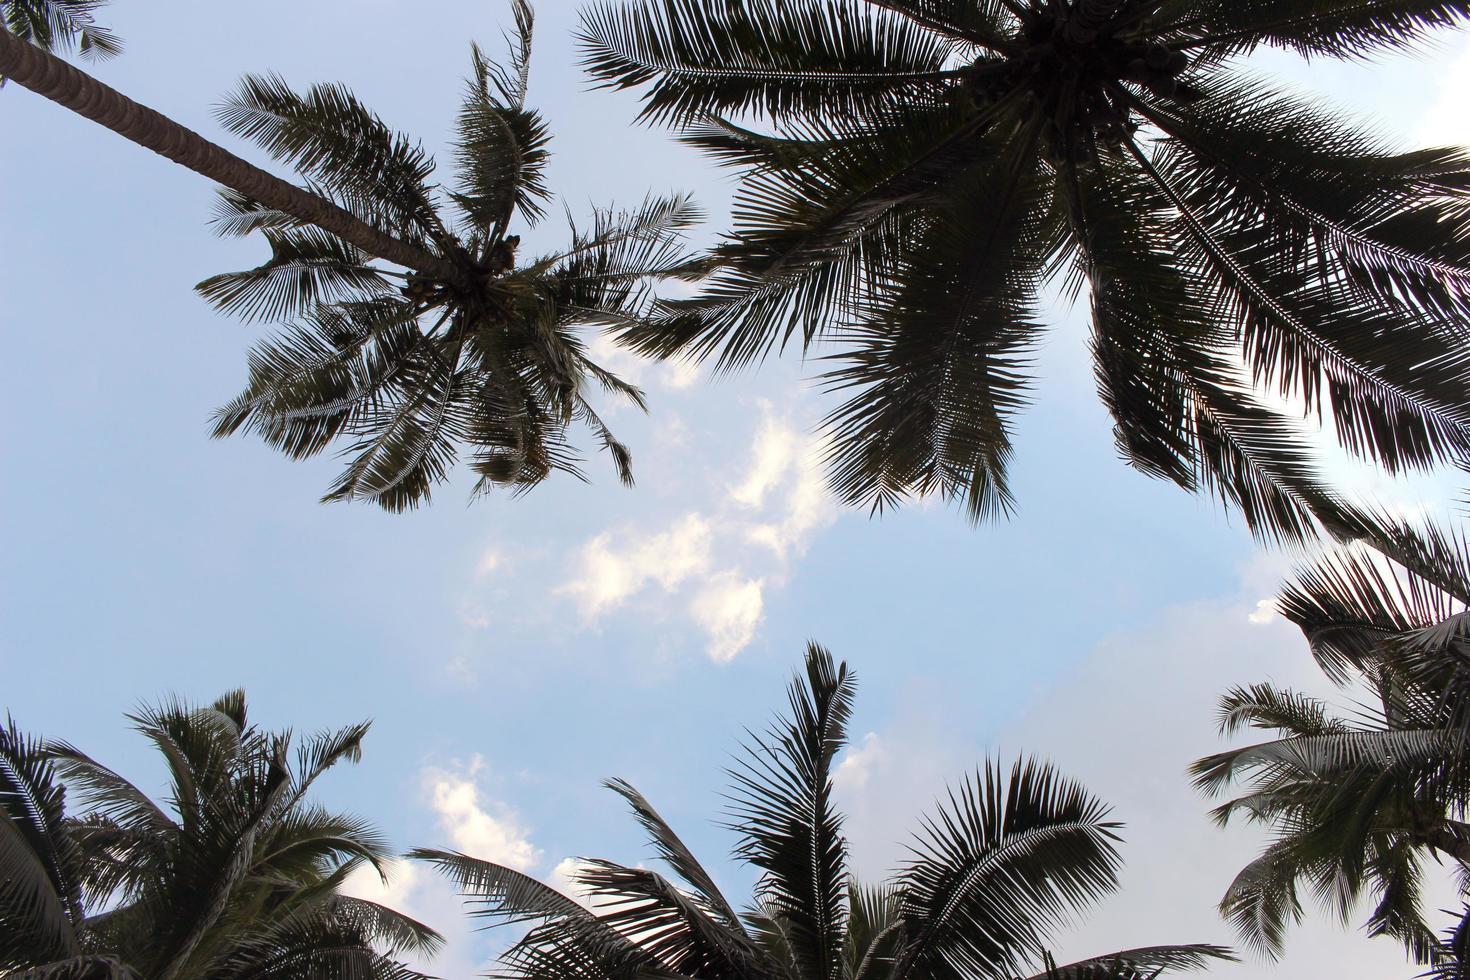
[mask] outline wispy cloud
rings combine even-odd
[[[586,624],[593,625],[654,586],[678,599],[690,624],[700,632],[707,657],[717,662],[729,662],[758,638],[770,590],[785,586],[793,560],[803,555],[816,533],[837,519],[838,509],[826,491],[820,466],[821,444],[764,401],[744,464],[732,475],[710,475],[712,508],[688,513],[661,527],[627,526],[599,533],[579,548],[570,578],[554,590],[576,602]]]
[[[472,856],[523,871],[530,871],[542,861],[541,851],[531,842],[529,830],[512,807],[488,797],[481,788],[478,777],[484,768],[484,760],[477,755],[467,767],[454,769],[429,768],[424,771],[423,782],[428,803],[438,817],[441,828],[456,849]]]
[[[744,579],[736,572],[726,572],[710,579],[693,601],[690,612],[707,637],[706,653],[715,662],[727,662],[733,659],[752,642],[763,618],[764,602],[764,581],[760,579]]]
[[[588,620],[595,620],[654,583],[671,592],[678,590],[686,581],[707,571],[710,567],[713,531],[709,520],[698,513],[690,513],[677,520],[666,530],[651,534],[629,530],[619,533],[605,532],[593,538],[581,550],[576,576],[557,591],[573,596]]]

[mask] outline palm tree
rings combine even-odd
[[[1220,728],[1227,735],[1248,727],[1275,731],[1277,738],[1200,759],[1193,768],[1199,788],[1218,795],[1239,782],[1244,790],[1213,812],[1222,825],[1238,816],[1271,828],[1271,843],[1233,880],[1220,906],[1246,943],[1272,956],[1281,954],[1287,929],[1303,915],[1299,889],[1308,884],[1318,901],[1346,921],[1360,897],[1371,893],[1376,904],[1366,926],[1370,935],[1392,935],[1420,962],[1454,959],[1463,939],[1442,944],[1426,922],[1421,885],[1426,858],[1460,869],[1462,888],[1470,885],[1470,697],[1470,547],[1456,537],[1432,529],[1416,532],[1402,525],[1395,536],[1396,563],[1363,548],[1342,548],[1300,570],[1281,598],[1281,611],[1302,629],[1323,669],[1336,682],[1360,692],[1362,702],[1350,717],[1337,717],[1323,701],[1267,684],[1233,689],[1221,699]]]
[[[40,976],[71,976],[99,980],[137,976],[113,957],[90,951],[86,942],[86,915],[83,898],[84,857],[65,811],[65,793],[39,741],[24,735],[9,718],[0,732],[0,978],[21,975],[34,968]]]
[[[680,138],[741,172],[732,239],[712,253],[724,265],[697,297],[665,305],[653,326],[632,324],[620,336],[635,350],[662,357],[714,358],[721,369],[744,367],[791,343],[827,350],[838,363],[822,378],[847,399],[829,415],[831,483],[842,499],[880,509],[931,491],[962,501],[974,520],[1011,511],[1012,421],[1027,399],[1028,359],[1042,332],[1041,288],[1049,282],[1089,297],[1095,374],[1123,458],[1141,471],[1232,503],[1261,537],[1302,540],[1320,523],[1354,526],[1357,517],[1317,472],[1309,443],[1275,397],[1327,421],[1341,446],[1394,472],[1464,459],[1470,449],[1470,347],[1465,344],[1470,298],[1470,158],[1455,149],[1398,153],[1341,114],[1254,75],[1244,58],[1264,46],[1313,58],[1361,59],[1409,46],[1470,13],[1464,0],[758,0],[596,0],[582,16],[586,69],[606,87],[643,89],[644,118],[677,126]]]
[[[417,143],[391,129],[341,85],[318,85],[300,95],[275,76],[248,77],[218,114],[226,129],[255,141],[306,179],[308,188],[297,187],[261,170],[8,33],[0,32],[0,74],[224,185],[216,226],[225,235],[262,234],[272,257],[257,269],[210,278],[198,289],[222,310],[287,322],[284,330],[252,353],[248,387],[216,415],[216,436],[249,429],[292,458],[311,457],[337,442],[352,459],[326,499],[366,499],[396,511],[425,502],[466,447],[481,491],[499,485],[528,489],[556,470],[579,473],[568,430],[577,422],[588,425],[611,455],[623,482],[631,482],[630,456],[591,407],[590,386],[643,405],[639,391],[594,363],[578,330],[592,324],[632,326],[646,314],[652,280],[690,269],[676,239],[700,214],[685,196],[651,199],[630,212],[600,211],[560,252],[519,261],[514,223],[532,224],[542,216],[549,131],[538,114],[525,106],[533,15],[525,0],[513,0],[517,36],[509,65],[498,66],[473,49],[473,70],[457,120],[455,182],[448,190],[429,182],[436,164]]]
[[[95,12],[106,4],[107,0],[0,0],[0,18],[4,28],[21,40],[28,41],[47,51],[69,52],[75,48],[83,58],[100,59],[114,56],[122,51],[121,41],[112,31],[95,23]],[[5,76],[0,72],[0,84]]]
[[[0,908],[0,977],[117,977],[304,980],[330,976],[415,980],[420,976],[394,959],[397,952],[433,953],[442,939],[426,926],[374,903],[337,894],[350,871],[365,863],[382,868],[389,851],[376,830],[358,818],[331,813],[306,799],[315,780],[340,761],[358,759],[366,723],[302,739],[291,761],[291,734],[264,732],[249,723],[244,696],[237,690],[202,709],[175,702],[143,709],[131,720],[159,750],[170,777],[169,803],[161,805],[117,773],[66,743],[39,744],[10,728],[0,740]],[[82,799],[85,811],[66,815],[63,784]]]
[[[675,881],[653,870],[602,860],[585,861],[577,878],[588,893],[588,906],[514,870],[454,852],[421,849],[413,854],[438,866],[490,922],[529,923],[531,929],[504,954],[499,975],[520,980],[631,980],[643,977],[737,980],[902,980],[906,978],[1009,978],[1021,976],[1139,980],[1173,970],[1198,968],[1229,954],[1216,946],[1164,946],[1118,952],[1059,968],[1048,953],[1057,927],[1117,886],[1117,829],[1105,805],[1047,765],[1023,758],[1007,773],[991,764],[950,794],[950,803],[925,823],[908,868],[877,887],[857,883],[848,867],[841,815],[833,808],[832,764],[844,747],[856,678],[815,644],[807,650],[805,674],[790,685],[790,716],[778,721],[734,770],[733,826],[741,836],[735,855],[761,872],[753,904],[741,915],[719,891],[712,876],[639,792],[621,779],[605,784],[628,802]]]

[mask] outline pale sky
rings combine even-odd
[[[784,704],[783,688],[809,637],[850,661],[861,681],[853,744],[838,773],[856,865],[869,878],[883,873],[940,788],[992,754],[1042,753],[1113,804],[1127,828],[1125,888],[1065,942],[1070,956],[1162,942],[1232,942],[1213,905],[1261,840],[1254,831],[1218,832],[1183,774],[1190,760],[1215,750],[1214,701],[1229,685],[1264,680],[1323,688],[1300,637],[1266,608],[1291,560],[1263,552],[1219,508],[1128,470],[1115,459],[1108,421],[1094,394],[1080,314],[1060,308],[1039,362],[1036,402],[1019,428],[1015,480],[1021,508],[1012,523],[971,528],[955,510],[932,503],[874,520],[831,503],[814,460],[816,422],[830,405],[795,358],[715,383],[698,372],[608,355],[650,392],[651,414],[615,411],[611,421],[634,450],[639,488],[623,490],[602,458],[591,459],[592,486],[557,479],[525,497],[469,501],[466,478],[440,490],[431,508],[405,515],[317,502],[337,462],[290,463],[249,438],[210,442],[206,419],[244,380],[243,354],[262,329],[215,315],[189,288],[205,276],[259,262],[262,245],[211,236],[209,184],[11,85],[0,92],[0,288],[7,350],[0,363],[0,671],[4,705],[28,731],[68,740],[153,786],[160,770],[121,717],[138,702],[173,693],[202,701],[244,685],[259,720],[306,730],[375,718],[362,763],[321,783],[327,803],[371,815],[398,846],[452,846],[562,882],[576,855],[647,861],[637,829],[598,780],[630,778],[709,862],[737,901],[752,877],[726,858],[733,838],[719,827],[724,768],[742,733]],[[472,38],[493,49],[508,18],[502,4],[451,0],[266,0],[249,6],[118,1],[107,15],[129,44],[125,56],[94,70],[124,92],[217,139],[210,108],[245,71],[278,70],[294,83],[345,81],[384,117],[438,149],[447,138]],[[672,189],[693,191],[712,213],[702,241],[721,229],[730,182],[658,132],[632,127],[633,100],[589,89],[574,67],[571,0],[542,0],[531,96],[557,131],[551,183],[574,211]],[[1353,66],[1267,61],[1379,122],[1407,144],[1469,142],[1470,46],[1453,36],[1422,59]],[[1215,977],[1413,977],[1398,949],[1317,917],[1291,936],[1287,960],[1217,969]],[[467,976],[499,945],[458,914],[453,897],[423,870],[404,868],[383,896],[457,938],[435,972]],[[1356,483],[1403,507],[1440,507],[1433,480],[1402,488],[1360,473]],[[564,230],[552,221],[530,236],[549,247]]]

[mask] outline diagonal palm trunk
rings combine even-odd
[[[449,263],[421,248],[379,231],[327,199],[304,190],[253,165],[159,113],[137,103],[62,60],[0,27],[0,78],[6,78],[113,131],[131,141],[257,201],[326,230],[368,254],[422,273],[451,276]]]

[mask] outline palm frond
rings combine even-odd
[[[223,101],[216,115],[226,130],[257,143],[275,158],[290,164],[368,224],[418,244],[441,244],[446,237],[428,181],[435,164],[420,146],[392,130],[341,85],[319,84],[298,95],[279,75],[246,76],[237,92]]]
[[[609,779],[603,784],[618,794],[629,804],[635,816],[648,834],[659,855],[695,892],[709,907],[725,927],[737,931],[741,931],[740,918],[722,894],[712,878],[689,849],[640,792],[628,782],[620,779]]]
[[[532,224],[544,214],[541,204],[549,195],[544,173],[548,158],[549,128],[537,113],[523,107],[530,38],[530,7],[518,1],[515,6],[522,41],[509,72],[488,61],[478,46],[472,46],[472,72],[457,122],[456,154],[458,190],[450,196],[473,228],[493,241],[500,240],[515,211]]]
[[[221,312],[240,315],[247,320],[281,321],[310,312],[314,307],[340,300],[363,300],[386,293],[389,282],[365,254],[332,235],[314,227],[274,228],[262,226],[262,233],[271,246],[272,256],[267,262],[251,270],[214,276],[199,283],[195,289]]]
[[[1152,980],[1168,973],[1206,970],[1220,961],[1233,962],[1237,959],[1224,947],[1205,944],[1180,946],[1147,947],[1115,952],[1060,966],[1053,965],[1028,980]]]
[[[620,89],[648,85],[642,117],[663,122],[687,121],[709,114],[762,113],[779,118],[836,117],[864,118],[898,107],[913,98],[933,97],[946,74],[954,40],[930,32],[909,19],[893,16],[870,5],[840,0],[756,0],[732,6],[697,0],[663,0],[660,4],[619,5],[603,2],[583,10],[578,39],[584,51],[582,67],[603,86]]]
[[[1008,477],[1012,420],[1026,402],[1025,365],[1040,328],[1037,319],[1040,256],[1047,248],[1046,223],[1051,211],[1044,189],[1025,175],[1026,158],[1035,148],[1020,137],[999,162],[976,170],[965,194],[935,205],[922,222],[924,237],[892,272],[889,284],[839,334],[848,351],[837,356],[842,363],[823,378],[829,390],[850,392],[848,399],[825,419],[833,438],[829,459],[832,486],[839,498],[881,510],[895,505],[905,494],[936,494],[962,503],[971,519],[978,521],[1010,513],[1013,503]]]
[[[1285,769],[1294,774],[1320,779],[1328,776],[1368,768],[1378,771],[1400,768],[1412,770],[1433,766],[1453,742],[1453,734],[1440,729],[1417,730],[1398,729],[1386,731],[1336,731],[1325,734],[1296,736],[1234,749],[1203,758],[1190,766],[1197,787],[1208,792],[1218,792],[1231,781],[1254,770],[1275,771]]]
[[[78,926],[83,915],[79,852],[65,822],[65,793],[52,764],[40,742],[23,734],[9,717],[0,729],[0,969],[32,966],[81,954]]]
[[[1119,859],[1115,846],[1119,824],[1107,820],[1107,807],[1078,785],[1059,776],[1050,766],[1023,759],[1013,764],[1008,777],[994,763],[950,793],[948,804],[926,820],[911,863],[900,875],[909,940],[896,973],[902,976],[910,968],[939,963],[968,975],[1020,974],[1040,959],[1051,931],[1101,896],[1116,890]]]
[[[1454,309],[1470,285],[1470,253],[1448,226],[1418,244],[1419,252],[1382,241],[1376,229],[1397,219],[1414,192],[1401,189],[1409,173],[1425,171],[1422,158],[1406,162],[1374,151],[1369,138],[1359,131],[1342,129],[1299,103],[1247,86],[1224,87],[1191,109],[1187,138],[1167,143],[1153,162],[1134,154],[1177,207],[1186,233],[1184,257],[1220,319],[1238,327],[1253,377],[1316,410],[1329,404],[1334,432],[1345,448],[1394,470],[1459,459],[1470,451],[1470,403],[1464,395],[1470,360],[1449,345],[1457,332]]]
[[[1298,736],[1313,736],[1343,734],[1348,730],[1344,723],[1328,714],[1327,705],[1322,700],[1266,684],[1259,684],[1246,687],[1234,687],[1220,699],[1218,731],[1223,735],[1233,734],[1247,726],[1264,729],[1273,729]]]
[[[1167,28],[1191,38],[1194,45],[1232,52],[1246,52],[1259,45],[1280,47],[1308,57],[1367,58],[1397,49],[1410,49],[1424,41],[1434,31],[1457,25],[1470,15],[1470,4],[1457,0],[1238,0],[1178,0],[1165,6]]]
[[[786,140],[781,167],[758,168],[745,177],[733,207],[734,239],[717,247],[710,256],[716,267],[700,296],[666,303],[660,318],[623,335],[626,343],[642,353],[660,357],[681,356],[700,360],[717,355],[717,370],[730,370],[754,364],[799,334],[803,348],[858,311],[867,292],[886,288],[917,245],[929,237],[932,214],[942,215],[957,206],[946,176],[983,170],[1005,143],[982,136],[993,115],[946,104],[914,109],[885,129],[858,133],[813,123],[802,128],[800,140]],[[755,152],[758,161],[768,152],[763,144]]]
[[[84,58],[99,60],[115,56],[122,52],[122,41],[113,31],[96,23],[95,13],[107,4],[107,0],[3,0],[0,4],[0,15],[6,29],[16,36],[49,51],[65,53],[75,50]]]
[[[1220,912],[1235,926],[1237,934],[1248,948],[1271,957],[1278,957],[1284,952],[1286,930],[1301,919],[1303,911],[1297,893],[1293,863],[1287,859],[1286,846],[1282,844],[1268,849],[1239,872],[1233,880],[1220,904]]]
[[[685,893],[657,872],[596,859],[582,862],[576,877],[596,908],[600,924],[636,941],[639,952],[677,975],[692,976],[707,972],[714,975],[742,976],[761,973],[764,957],[742,928],[733,927],[699,897]]]
[[[409,953],[431,957],[443,948],[445,938],[432,928],[400,912],[374,902],[354,897],[337,895],[332,900],[332,916],[349,922],[372,944],[386,947],[390,954]]]
[[[841,818],[832,804],[832,763],[845,744],[856,679],[821,646],[808,644],[804,675],[793,681],[788,692],[790,716],[774,723],[766,737],[754,741],[731,774],[735,787],[731,817],[741,839],[735,854],[763,872],[756,892],[768,913],[780,919],[794,958],[810,980],[835,980],[840,975],[846,919],[846,844],[841,832]]]

